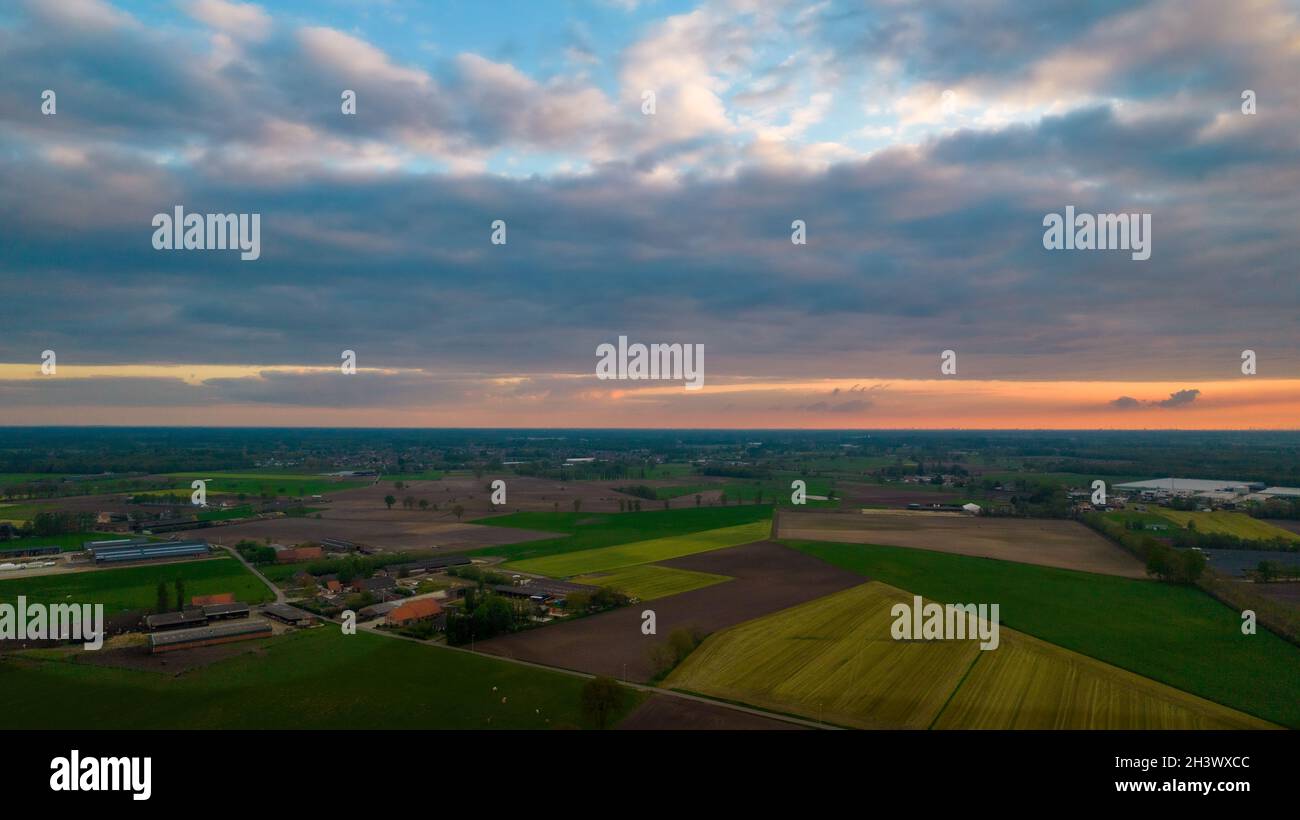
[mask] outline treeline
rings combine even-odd
[[[1194,584],[1202,577],[1206,564],[1204,553],[1194,549],[1177,549],[1150,535],[1132,530],[1118,522],[1110,520],[1100,513],[1087,513],[1082,518],[1084,523],[1116,542],[1145,563],[1148,574],[1167,582],[1183,584]]]

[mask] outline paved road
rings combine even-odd
[[[275,595],[277,603],[287,603],[287,598],[283,590],[278,587],[267,578],[252,564],[243,558],[236,549],[224,545],[218,544],[219,547],[227,551],[239,561],[253,574],[271,589]]]

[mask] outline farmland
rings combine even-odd
[[[1195,588],[908,548],[796,541],[789,545],[834,565],[941,602],[997,601],[1004,626],[1267,720],[1300,728],[1300,649],[1264,629],[1251,636],[1241,634],[1239,614]]]
[[[503,567],[513,570],[536,573],[553,577],[567,577],[607,571],[640,564],[645,564],[746,543],[762,540],[769,534],[770,526],[766,520],[752,523],[663,538],[635,542],[602,548],[509,562]]]
[[[524,512],[477,520],[476,524],[556,532],[556,538],[479,549],[468,554],[502,556],[511,561],[566,553],[727,527],[770,519],[771,507],[754,505],[729,507],[695,507],[616,514],[592,514],[565,512]]]
[[[478,642],[476,649],[483,652],[642,682],[650,681],[661,671],[651,659],[651,649],[667,640],[673,631],[684,628],[712,632],[859,584],[862,580],[854,574],[770,541],[702,552],[669,561],[667,567],[729,577],[733,580],[657,599],[653,605],[657,621],[657,637],[642,634],[641,607],[623,607],[595,615]]]
[[[1145,569],[1138,561],[1104,537],[1075,521],[1036,519],[991,518],[897,510],[864,513],[804,513],[782,512],[777,537],[855,543],[887,544],[1014,561],[1135,578],[1145,578]]]
[[[1193,521],[1198,531],[1209,533],[1220,533],[1248,540],[1262,540],[1283,539],[1300,542],[1300,535],[1243,513],[1227,511],[1200,512],[1180,511],[1162,508],[1158,510],[1159,515],[1185,528]]]
[[[879,583],[868,583],[727,629],[712,636],[664,681],[666,687],[752,704],[777,712],[793,713],[838,724],[863,728],[927,728],[980,651],[974,641],[900,642],[890,639],[890,606],[897,601],[911,601],[907,594]]]
[[[15,550],[43,546],[59,546],[62,552],[69,552],[82,551],[84,541],[115,539],[125,537],[119,533],[74,533],[46,536],[27,536],[4,541],[0,541],[0,554],[7,550]]]
[[[9,658],[0,661],[0,673],[5,681],[5,707],[0,723],[4,728],[257,729],[359,729],[363,728],[536,729],[585,726],[579,712],[581,678],[499,662],[495,659],[366,634],[344,636],[336,629],[321,627],[251,644],[248,652],[174,677],[151,671],[93,665],[78,657],[58,661]],[[624,715],[642,699],[630,693]]]
[[[70,602],[103,604],[107,614],[128,611],[151,611],[156,607],[158,582],[167,583],[169,597],[175,595],[174,581],[183,580],[186,596],[231,592],[237,600],[249,603],[259,603],[271,600],[272,595],[265,585],[231,557],[204,560],[56,574],[17,579],[0,580],[0,602],[14,602],[19,595],[25,595],[30,603],[55,603]]]
[[[988,729],[1222,729],[1265,728],[1272,725],[1242,713],[1010,630],[1002,630],[1002,643],[996,651],[982,653],[935,723],[934,728]]]
[[[365,480],[340,480],[332,477],[284,473],[235,472],[214,471],[205,473],[169,473],[166,477],[174,479],[188,487],[194,479],[206,480],[208,494],[243,494],[251,496],[265,495],[287,497],[296,497],[335,492],[365,486],[372,482]]]
[[[983,653],[975,641],[897,641],[890,638],[891,606],[912,601],[909,593],[878,582],[871,582],[728,629],[712,636],[667,679],[665,686],[861,728],[925,728],[936,724],[948,728],[1239,728],[1267,726],[1264,722],[1003,628],[1000,648]]]
[[[599,585],[620,591],[630,596],[646,601],[678,594],[731,580],[728,576],[647,564],[634,566],[594,575],[584,575],[571,579],[577,583]]]

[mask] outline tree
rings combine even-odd
[[[625,511],[625,499],[619,499],[618,501],[619,509],[620,514]]]
[[[581,710],[584,716],[599,729],[605,729],[609,719],[621,709],[626,701],[626,689],[611,677],[599,676],[588,681],[583,687],[581,693]]]
[[[719,496],[719,501],[724,507],[727,503],[728,498],[726,493],[722,492]]]
[[[394,486],[396,490],[401,491],[405,485],[403,481],[399,480],[394,482]]]
[[[423,511],[428,509],[429,503],[427,499],[420,499],[419,504],[419,508]]]
[[[464,507],[460,504],[456,504],[452,510],[458,521],[461,519],[465,511]]]
[[[404,498],[402,503],[405,508],[409,510],[414,508],[416,501],[414,497],[409,495]]]
[[[763,495],[763,491],[761,488],[756,491],[755,500],[755,504],[762,504]]]
[[[397,500],[393,495],[390,494],[385,496],[384,501],[390,511]]]
[[[573,503],[573,508],[575,513],[579,512],[581,507],[581,503],[582,503],[580,498],[575,498],[572,503]]]
[[[159,580],[156,592],[156,612],[163,613],[168,610],[168,591],[165,581]]]
[[[670,509],[670,500],[668,499],[664,499],[663,503],[665,511]]]
[[[695,500],[696,506],[699,507],[702,505],[702,494],[695,494]]]
[[[175,582],[176,600],[176,607],[177,611],[182,611],[185,607],[185,587],[183,579],[177,578]]]

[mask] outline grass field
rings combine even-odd
[[[204,510],[197,513],[196,518],[199,521],[207,521],[230,520],[252,516],[254,511],[251,505],[240,505],[242,506],[224,509],[214,509]]]
[[[731,580],[728,576],[653,565],[639,565],[594,575],[585,575],[574,578],[574,582],[608,587],[645,601],[665,597]]]
[[[122,533],[75,533],[50,536],[27,536],[4,541],[0,541],[0,554],[6,551],[42,546],[59,546],[62,552],[70,552],[81,551],[83,542],[95,540],[104,540],[133,537]]]
[[[337,628],[323,627],[262,641],[260,654],[245,654],[174,676],[149,671],[92,666],[84,662],[24,660],[11,657],[0,660],[0,676],[5,682],[5,708],[0,715],[0,727],[54,729],[341,729],[402,728],[445,729],[529,729],[586,726],[580,715],[581,678],[502,662],[491,658],[367,634],[343,636]],[[624,716],[643,696],[630,692]]]
[[[67,602],[104,604],[106,614],[130,611],[153,611],[156,605],[158,582],[167,583],[169,597],[174,599],[176,579],[183,580],[186,597],[225,592],[232,592],[236,600],[252,604],[273,600],[270,590],[233,558],[216,558],[207,560],[78,572],[0,580],[0,602],[14,603],[19,595],[24,595],[30,603],[58,603]]]
[[[630,566],[655,562],[697,553],[764,540],[769,536],[770,526],[766,520],[742,525],[668,537],[506,563],[502,567],[513,570],[537,573],[554,577],[567,577],[608,571]]]
[[[363,480],[357,481],[341,481],[326,477],[282,473],[230,472],[215,471],[203,473],[174,473],[166,475],[189,487],[193,479],[207,480],[207,493],[241,494],[260,497],[264,492],[275,496],[294,497],[322,494],[366,486],[371,482]]]
[[[1241,634],[1239,614],[1195,588],[916,549],[791,540],[788,545],[851,571],[944,603],[999,602],[1001,623],[1013,629],[1278,724],[1300,729],[1300,649],[1264,629],[1251,636]]]
[[[981,652],[976,641],[895,641],[890,635],[892,605],[911,602],[911,594],[878,582],[871,582],[721,631],[712,636],[665,681],[665,686],[861,728],[1136,728],[1263,728],[1267,723],[1006,629],[1002,629],[1000,647]]]
[[[1294,533],[1243,513],[1226,511],[1198,512],[1178,511],[1160,507],[1158,514],[1185,529],[1189,522],[1195,522],[1195,527],[1199,532],[1228,534],[1247,540],[1269,540],[1281,538],[1292,541],[1300,541],[1300,534]]]
[[[467,555],[500,555],[512,561],[586,550],[627,543],[770,520],[772,507],[765,505],[687,508],[626,513],[525,512],[475,520],[477,524],[556,532],[557,538],[506,545],[492,546],[469,551]]]

